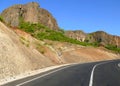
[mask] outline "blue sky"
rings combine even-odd
[[[59,27],[60,27],[66,30],[82,30],[86,32],[86,33],[93,32],[98,30],[107,31],[105,32],[115,35],[119,35],[120,37],[120,0],[1,0],[0,5],[0,12],[2,12],[2,10],[12,5],[17,4],[23,4],[28,2],[35,1],[39,3],[40,5],[40,7],[47,9],[56,19],[58,23]]]

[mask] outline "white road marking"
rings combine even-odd
[[[118,67],[120,67],[120,63],[118,63]]]
[[[89,86],[93,86],[93,80],[95,68],[100,65],[112,62],[113,61],[108,61],[110,62],[104,62],[96,64],[93,68],[91,74],[89,84]]]
[[[41,78],[51,74],[61,70],[67,68],[71,66],[72,66],[74,65],[71,65],[64,67],[56,70],[48,73],[40,76],[32,79],[24,82],[16,85],[16,86],[20,86],[28,83]]]

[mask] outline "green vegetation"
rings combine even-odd
[[[2,16],[0,16],[0,21],[3,22],[4,22],[4,20]]]
[[[40,40],[42,40],[46,39],[54,41],[67,42],[75,44],[77,44],[85,46],[93,46],[97,47],[99,45],[97,43],[93,43],[83,42],[78,41],[78,40],[67,37],[63,34],[64,32],[65,31],[61,29],[61,31],[58,31],[52,30],[47,27],[43,25],[38,23],[39,24],[32,24],[28,22],[24,22],[21,18],[19,28],[24,31],[29,33],[34,37]]]
[[[64,29],[60,28],[60,31],[64,34],[65,33]]]
[[[40,53],[44,54],[45,53],[45,49],[44,46],[43,46],[39,44],[38,44],[36,48]]]
[[[20,39],[21,43],[25,45],[27,47],[29,47],[30,43],[31,42],[23,37],[20,37]]]
[[[45,26],[39,23],[37,24],[30,24],[32,23],[21,21],[23,22],[20,22],[19,28],[24,31],[29,33],[34,37],[40,40],[42,40],[46,39],[54,41],[67,42],[75,44],[77,44],[85,46],[92,46],[97,47],[101,44],[99,42],[91,43],[89,43],[89,40],[84,41],[86,42],[81,42],[75,39],[70,38],[65,36],[64,34],[64,30],[58,31],[52,30]],[[104,47],[110,50],[114,51],[118,53],[120,53],[120,48],[118,48],[115,46],[111,45],[108,45]],[[41,47],[40,46],[36,48],[42,53],[44,53],[44,49],[40,50]]]
[[[116,46],[108,44],[108,45],[105,46],[105,48],[106,48],[113,51],[117,53],[120,53],[120,48],[119,48]]]

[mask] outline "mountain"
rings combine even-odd
[[[39,7],[41,6],[37,3],[35,2],[31,2],[23,5],[18,4],[20,5],[15,5],[8,8],[4,10],[1,14],[1,15],[4,20],[4,22],[10,26],[14,27],[18,27],[20,26],[20,22],[22,21],[27,22],[29,22],[33,24],[39,23],[53,30],[60,30],[58,24],[57,26],[57,22],[53,16],[46,10],[42,8]],[[87,42],[92,43],[94,42],[99,43],[99,44],[104,46],[109,45],[113,45],[119,47],[120,47],[120,37],[118,36],[114,36],[107,33],[103,31],[99,31],[87,34],[85,32],[78,30],[76,31],[65,31],[65,34],[64,35],[70,38],[75,39],[82,42]]]
[[[14,27],[18,27],[20,22],[20,20],[22,20],[26,22],[35,23],[40,23],[54,30],[58,30],[59,29],[57,23],[55,19],[51,14],[52,13],[50,13],[46,10],[42,8],[40,8],[39,4],[35,2],[31,2],[24,5],[20,5],[22,4],[12,6],[4,10],[1,14],[1,15],[6,23],[11,26]]]
[[[98,31],[88,34],[88,41],[93,42],[103,43],[105,45],[110,44],[108,45],[113,45],[119,47],[120,47],[120,37],[119,36],[111,35],[103,31]]]
[[[76,39],[82,42],[95,43],[95,42],[98,43],[103,46],[110,45],[111,45],[115,46],[120,47],[120,37],[118,36],[111,35],[103,31],[97,31],[92,33],[88,33],[88,34],[82,31],[78,30],[74,31],[67,31],[65,32],[66,36],[70,37],[71,38]]]
[[[83,42],[85,41],[87,34],[80,30],[75,30],[77,31],[65,31],[65,35],[69,37],[77,40]]]

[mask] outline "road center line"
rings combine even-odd
[[[91,72],[90,81],[89,82],[89,86],[93,86],[93,80],[95,68],[100,65],[112,62],[113,61],[108,61],[110,62],[104,62],[96,64],[93,68]]]

